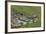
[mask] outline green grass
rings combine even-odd
[[[27,16],[29,16],[33,14],[36,14],[39,18],[39,20],[37,22],[29,24],[28,23],[25,25],[20,27],[24,28],[28,28],[35,27],[40,27],[41,25],[41,7],[39,6],[21,6],[11,5],[11,12],[14,11],[12,12],[18,13],[22,13]]]

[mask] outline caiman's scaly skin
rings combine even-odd
[[[38,19],[39,18],[35,15],[31,16],[27,16],[29,17],[23,15],[22,13],[20,14],[16,14],[12,12],[11,15],[11,24],[14,28],[14,26],[19,26],[24,25],[28,23],[33,23],[37,21]]]

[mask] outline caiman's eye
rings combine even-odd
[[[20,15],[23,16],[22,12]]]

